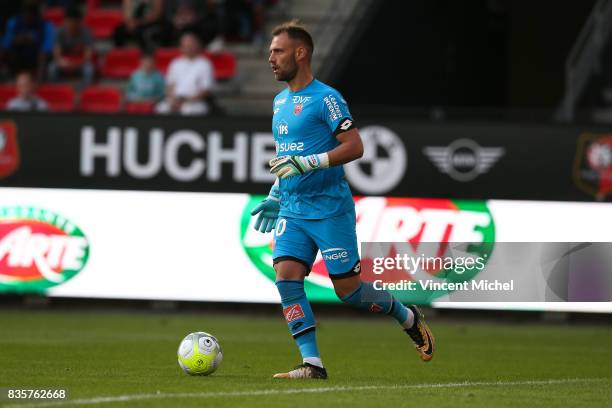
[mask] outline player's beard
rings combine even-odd
[[[288,82],[294,79],[297,74],[298,70],[298,68],[297,64],[295,60],[291,60],[286,70],[279,71],[276,76],[277,81],[281,81]]]

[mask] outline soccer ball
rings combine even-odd
[[[189,375],[208,375],[213,373],[218,367],[222,359],[222,349],[217,339],[213,336],[205,332],[197,332],[187,335],[181,342],[178,349],[178,362],[181,368]]]

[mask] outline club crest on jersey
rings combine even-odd
[[[296,320],[304,317],[305,315],[300,305],[301,304],[294,304],[283,308],[283,313],[287,322],[290,323]]]
[[[303,104],[298,104],[294,106],[294,110],[293,111],[294,115],[298,115],[302,112],[303,106]]]

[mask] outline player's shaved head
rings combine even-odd
[[[280,24],[272,30],[272,36],[275,37],[285,33],[292,40],[296,41],[302,45],[307,51],[308,60],[311,60],[314,49],[314,45],[312,37],[304,25],[297,19],[293,19],[293,20]]]

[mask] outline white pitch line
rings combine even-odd
[[[478,382],[439,383],[421,384],[391,385],[353,386],[277,389],[240,391],[212,392],[177,393],[133,394],[132,395],[104,396],[81,399],[43,402],[26,404],[7,405],[3,408],[33,408],[54,407],[74,405],[87,405],[108,403],[171,398],[191,398],[238,397],[247,397],[277,395],[286,395],[308,393],[316,394],[321,393],[378,390],[424,389],[447,388],[476,387],[511,386],[541,386],[561,384],[602,382],[612,380],[608,378],[572,378],[568,379],[560,379],[513,381]]]

